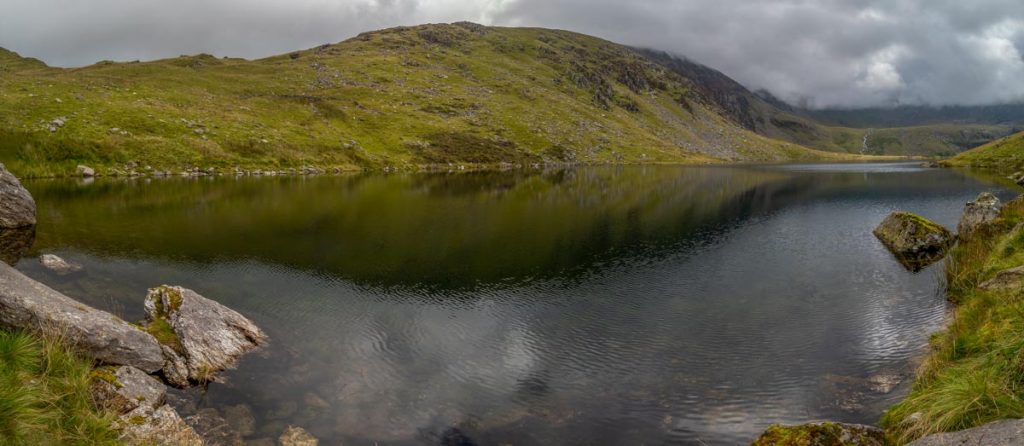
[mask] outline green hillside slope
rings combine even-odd
[[[702,101],[691,80],[649,60],[631,48],[575,33],[541,29],[497,28],[463,23],[396,28],[363,34],[340,43],[254,61],[200,55],[140,63],[101,62],[84,68],[58,69],[6,51],[0,55],[0,159],[22,175],[61,175],[71,173],[79,162],[96,167],[101,174],[147,167],[172,170],[194,167],[284,168],[313,165],[324,168],[369,168],[550,163],[600,163],[758,161],[829,158],[837,156],[766,138],[733,124],[713,103]]]
[[[1024,170],[1024,131],[1002,139],[997,140],[965,152],[945,162],[947,165],[956,166],[975,167],[1011,173]]]

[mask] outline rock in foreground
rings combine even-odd
[[[897,258],[904,266],[913,271],[919,270],[942,258],[954,240],[953,235],[945,228],[937,224],[915,214],[907,212],[894,212],[887,217],[873,232]]]
[[[14,175],[7,171],[3,164],[0,164],[0,229],[7,229],[28,227],[36,224],[36,204],[31,196]]]
[[[935,434],[911,442],[906,446],[1015,446],[1024,444],[1024,419],[1016,419],[1012,420],[1002,420],[966,430],[955,432]]]
[[[967,203],[957,228],[958,233],[962,237],[968,236],[975,231],[993,222],[999,217],[1001,208],[1001,202],[997,197],[988,192],[984,192],[977,197],[974,201]]]
[[[158,342],[153,336],[109,313],[86,306],[24,275],[6,264],[0,264],[0,328],[54,331],[63,336],[96,360],[108,364],[133,366],[147,372],[154,372],[160,369],[164,362]]]
[[[119,417],[114,424],[121,432],[121,440],[130,445],[176,445],[199,446],[203,444],[202,440],[166,402],[166,388],[163,383],[141,371],[132,367],[123,366],[115,368],[104,367],[93,372],[92,390],[95,401]]]
[[[752,446],[884,446],[884,432],[878,428],[863,425],[828,422],[821,422],[792,426],[772,425],[757,439],[753,442]]]
[[[170,331],[159,336],[164,344],[172,348],[165,348],[164,352],[168,355],[165,376],[185,376],[190,382],[204,382],[212,380],[218,372],[233,367],[238,358],[262,345],[266,340],[266,335],[252,322],[240,314],[189,289],[171,286],[163,286],[149,290],[145,301],[146,317],[151,331]],[[183,386],[188,384],[178,379],[169,379],[172,385]]]

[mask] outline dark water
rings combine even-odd
[[[328,444],[435,444],[454,439],[486,444],[732,444],[747,442],[769,423],[827,418],[872,423],[904,390],[929,333],[941,325],[946,306],[938,288],[941,263],[914,275],[903,269],[870,233],[889,211],[906,208],[953,227],[963,204],[983,190],[1007,190],[948,170],[922,170],[909,165],[863,164],[765,167],[656,167],[590,168],[563,171],[255,179],[212,179],[26,183],[39,204],[40,221],[33,255],[49,251],[84,264],[87,273],[62,279],[44,270],[33,257],[22,259],[18,268],[76,298],[133,319],[141,318],[145,289],[163,283],[184,285],[242,312],[267,330],[273,344],[197,396],[199,407],[248,406],[255,414],[258,428],[246,439],[276,438],[287,425],[303,426]]]

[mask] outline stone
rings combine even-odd
[[[78,165],[76,169],[77,174],[82,177],[95,177],[95,171],[93,168],[83,165]]]
[[[1018,185],[1020,185],[1024,186],[1024,171],[1018,171],[1008,177]]]
[[[988,192],[983,192],[973,201],[967,203],[957,228],[960,237],[963,238],[968,236],[975,231],[982,227],[990,224],[998,218],[1001,210],[1001,202],[997,197]]]
[[[941,259],[952,244],[954,239],[953,235],[944,227],[912,213],[899,211],[889,215],[873,232],[908,270],[917,271]]]
[[[282,434],[279,438],[279,443],[283,446],[318,446],[319,440],[303,428],[295,426],[289,426]]]
[[[159,320],[166,321],[181,347],[177,350],[187,367],[189,380],[195,382],[210,382],[220,371],[233,367],[241,356],[266,343],[266,335],[253,322],[236,312],[191,290],[180,287],[164,285],[150,290],[145,301],[146,320],[151,326]]]
[[[994,277],[980,284],[979,288],[986,291],[1001,291],[1019,289],[1024,289],[1024,266],[1007,269],[996,273]]]
[[[36,225],[36,203],[30,194],[13,174],[6,170],[4,165],[0,163],[0,229],[8,229],[29,227]]]
[[[906,446],[1014,446],[1024,444],[1024,419],[1013,419],[1009,420],[1001,420],[970,429],[954,432],[934,434],[911,442]]]
[[[128,366],[118,367],[101,367],[94,370],[91,390],[95,401],[104,408],[121,416],[144,406],[155,409],[164,404],[166,399],[166,386],[155,378],[136,368]]]
[[[59,275],[66,275],[82,271],[83,267],[79,264],[74,262],[70,262],[54,254],[44,254],[39,257],[40,263],[46,268]]]
[[[196,414],[187,417],[185,421],[203,440],[206,445],[240,446],[244,443],[241,434],[232,428],[228,422],[219,413],[216,409],[210,408],[200,409]]]
[[[160,370],[164,364],[164,359],[158,342],[153,336],[109,313],[89,307],[66,296],[28,277],[6,264],[0,264],[0,327],[10,329],[40,330],[44,332],[54,332],[74,342],[77,347],[101,363],[115,365],[129,365],[150,373]]]
[[[16,264],[27,252],[31,247],[34,241],[35,233],[35,226],[31,226],[22,228],[0,229],[0,260],[12,266]]]
[[[240,433],[243,437],[251,435],[256,432],[256,420],[249,406],[242,404],[226,407],[223,412],[224,418],[231,427]]]
[[[751,446],[884,446],[884,431],[878,428],[864,425],[829,422],[816,422],[800,425],[792,426],[772,425],[753,442]]]
[[[206,444],[196,431],[187,424],[174,409],[167,405],[162,405],[155,409],[144,406],[124,415],[115,422],[115,426],[121,430],[121,438],[126,444],[133,445],[200,446]]]
[[[190,386],[188,367],[184,357],[171,347],[166,345],[161,345],[162,351],[165,361],[162,371],[164,378],[168,384],[176,387],[183,388]]]

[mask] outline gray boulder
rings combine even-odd
[[[76,273],[82,271],[83,267],[79,264],[74,262],[70,262],[54,254],[42,254],[39,259],[41,264],[46,268],[59,275],[66,275]]]
[[[182,446],[203,446],[205,442],[180,416],[174,409],[165,404],[156,408],[142,406],[124,415],[115,422],[115,427],[121,430],[121,439],[128,445],[149,446],[153,445]]]
[[[999,217],[1001,206],[1000,200],[992,194],[988,192],[984,192],[977,197],[974,201],[967,203],[957,228],[960,237],[966,237],[978,229],[991,223]]]
[[[0,229],[22,228],[36,225],[36,205],[33,198],[14,175],[7,171],[4,165],[0,163]]]
[[[181,373],[180,364],[185,363],[188,379],[193,382],[209,382],[221,371],[233,367],[240,357],[264,344],[267,336],[255,324],[240,314],[185,287],[166,286],[150,289],[145,301],[146,318],[151,327],[169,327],[172,349],[165,349],[169,356],[167,363],[176,369],[173,373]]]
[[[952,244],[954,237],[947,229],[931,221],[912,213],[906,212],[894,212],[887,217],[873,232],[905,267],[913,271],[919,270],[932,263],[941,259]]]
[[[145,406],[155,409],[164,404],[166,397],[166,386],[155,378],[136,368],[128,366],[118,367],[100,367],[93,371],[93,382],[91,388],[95,401],[104,408],[119,415],[123,415]]]
[[[934,434],[911,442],[906,446],[1015,446],[1024,444],[1024,418],[998,421],[969,429],[955,432]]]
[[[1024,266],[1020,266],[998,272],[995,276],[979,285],[980,289],[988,291],[998,291],[1018,289],[1024,288]]]
[[[83,165],[78,165],[76,169],[77,174],[82,177],[90,178],[95,176],[95,171],[93,168]]]
[[[73,342],[86,353],[102,363],[117,365],[129,365],[147,372],[159,371],[165,362],[159,344],[153,336],[109,313],[95,309],[80,303],[24,275],[6,264],[0,264],[0,327],[11,329],[35,329],[58,332]]]

